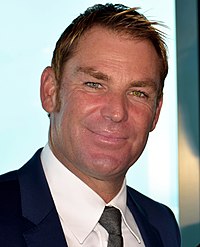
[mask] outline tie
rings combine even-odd
[[[100,224],[106,229],[109,234],[108,243],[108,247],[123,247],[123,239],[121,229],[121,214],[119,210],[117,208],[113,207],[105,207],[104,211],[99,221]]]

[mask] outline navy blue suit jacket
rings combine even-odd
[[[41,149],[40,151],[39,149],[29,162],[19,169],[0,176],[0,246],[5,247],[67,247],[67,245],[54,203],[41,165],[40,156]],[[170,209],[165,206],[150,199],[138,192],[128,187],[127,205],[134,216],[146,246],[149,247],[180,247],[180,233],[175,219]]]

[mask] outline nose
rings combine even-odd
[[[101,113],[103,117],[117,123],[119,122],[126,121],[128,117],[128,113],[126,97],[123,95],[119,93],[110,93],[108,94],[107,94],[102,108]]]

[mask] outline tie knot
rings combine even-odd
[[[121,235],[121,215],[120,211],[117,208],[113,207],[105,207],[105,208],[101,217],[99,221],[100,224],[106,229],[109,234],[117,235]]]

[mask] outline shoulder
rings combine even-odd
[[[20,193],[19,184],[17,176],[17,171],[14,171],[7,173],[0,176],[0,196],[1,200],[0,207],[0,211],[1,215],[5,214],[7,212],[13,213],[14,214],[18,209],[17,205],[21,204],[20,203]]]
[[[3,184],[4,182],[15,181],[17,178],[17,171],[15,170],[13,171],[11,171],[7,173],[0,175],[0,184]]]
[[[128,200],[133,201],[138,207],[145,217],[147,217],[150,221],[154,221],[163,217],[169,220],[170,222],[170,220],[174,221],[175,219],[174,215],[169,207],[152,199],[137,191],[129,187],[128,188]]]
[[[35,167],[35,163],[40,162],[40,154],[42,149],[39,149],[28,162],[24,165],[18,170],[11,171],[2,175],[0,175],[0,196],[1,200],[0,207],[0,213],[2,217],[4,211],[4,213],[11,211],[9,212],[13,212],[13,214],[18,213],[16,212],[20,207],[21,209],[21,202],[20,181],[20,177],[23,177],[25,173],[26,174],[31,174],[34,169],[31,167]]]
[[[160,216],[164,214],[171,214],[171,210],[165,205],[154,200],[150,198],[128,186],[127,188],[128,192],[128,197],[132,197],[131,198],[140,208],[146,216],[150,217],[154,215],[155,213],[158,217]],[[160,213],[161,215],[159,215]]]
[[[17,171],[12,171],[7,173],[6,173],[2,175],[0,175],[0,189],[1,197],[4,193],[5,195],[5,196],[9,194],[6,192],[10,192],[13,191],[18,190],[18,180]]]
[[[0,207],[0,246],[26,246],[24,240],[22,233],[23,233],[24,227],[24,222],[28,222],[23,218],[22,214],[21,205],[21,197],[20,188],[18,180],[17,171],[13,171],[8,173],[7,173],[0,176],[0,196],[1,200]]]
[[[27,173],[31,175],[35,168],[35,164],[39,163],[40,161],[40,154],[42,149],[39,149],[28,162],[24,165],[18,170],[11,171],[7,173],[0,175],[0,194],[1,202],[5,202],[10,203],[15,201],[15,202],[14,206],[16,204],[16,200],[20,197],[20,177],[24,176],[24,174],[28,174]],[[3,203],[0,203],[0,210],[1,208],[1,204]],[[9,206],[11,207],[14,205],[12,204]]]
[[[139,210],[143,215],[148,222],[157,229],[158,233],[159,232],[163,239],[166,239],[167,236],[171,236],[171,241],[173,240],[180,244],[180,231],[177,222],[173,213],[171,209],[165,205],[156,201],[129,187],[127,187],[129,205],[133,204],[136,205]]]

